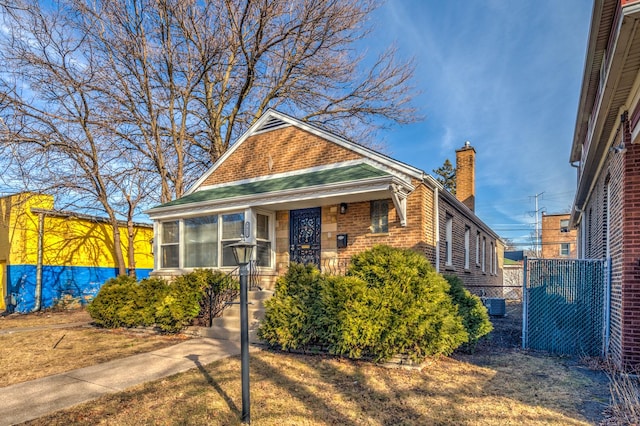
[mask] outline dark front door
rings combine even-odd
[[[320,267],[321,233],[321,208],[309,208],[311,209],[292,210],[290,213],[290,261],[298,263],[306,264],[310,263]]]

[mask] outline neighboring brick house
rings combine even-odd
[[[637,140],[640,133],[640,51],[640,0],[596,0],[594,4],[576,125],[570,156],[571,163],[577,169],[578,181],[572,213],[572,226],[578,227],[578,257],[583,258],[607,258],[611,260],[610,321],[610,337],[608,353],[617,365],[632,368],[640,366],[640,145]]]
[[[425,254],[441,272],[458,274],[469,287],[502,285],[503,246],[498,236],[474,214],[474,176],[475,150],[467,145],[458,151],[458,195],[464,203],[448,192],[431,176],[420,170],[274,110],[269,110],[205,173],[183,197],[147,211],[155,225],[155,276],[171,276],[200,267],[233,268],[235,263],[228,245],[239,241],[244,232],[256,244],[255,259],[264,287],[272,287],[276,277],[284,273],[290,262],[314,263],[325,271],[342,273],[350,256],[378,244],[412,249]]]
[[[542,258],[548,259],[577,258],[577,230],[570,226],[570,213],[550,214],[543,213],[542,218],[541,236],[542,252]]]

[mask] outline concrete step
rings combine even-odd
[[[240,342],[240,329],[227,328],[214,326],[212,327],[200,327],[197,334],[202,337],[215,338],[215,339],[235,341]],[[257,328],[253,329],[250,328],[249,333],[249,342],[254,343],[260,342],[257,336]]]
[[[193,327],[190,331],[200,336],[227,340],[240,341],[240,306],[238,297],[233,303],[228,305],[224,310],[221,317],[212,319],[212,327]],[[248,302],[249,338],[250,342],[259,342],[257,335],[257,330],[260,322],[264,317],[265,313],[264,302],[273,296],[274,292],[266,290],[260,291],[248,291]]]
[[[227,327],[231,328],[240,327],[240,314],[228,316],[226,315],[217,318],[213,318],[212,322],[212,326]],[[254,311],[249,311],[248,315],[249,325],[258,324],[264,317],[264,311],[260,310]]]

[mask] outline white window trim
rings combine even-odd
[[[180,243],[182,240],[182,221],[177,219],[170,220],[164,220],[159,223],[158,230],[158,234],[156,238],[158,246],[158,262],[160,269],[167,270],[174,270],[179,269],[181,264],[182,248]],[[167,246],[173,246],[178,245],[178,267],[173,267],[175,266],[165,268],[162,264],[163,256],[163,248]],[[164,230],[164,224],[169,223],[173,223],[177,221],[178,229],[178,241],[171,243],[165,243],[163,238]]]
[[[270,252],[270,266],[258,266],[258,270],[268,270],[272,271],[275,270],[275,235],[276,231],[275,216],[275,212],[257,209],[251,212],[252,225],[251,236],[251,241],[257,244],[257,215],[260,214],[269,217],[269,240],[271,249]],[[257,261],[257,253],[255,249],[252,258]]]
[[[453,249],[452,247],[453,243],[452,239],[453,239],[453,217],[447,217],[446,222],[446,259],[445,266],[452,266],[453,256]]]
[[[464,244],[464,267],[467,271],[470,267],[470,229],[469,227],[465,227]]]
[[[483,237],[482,240],[482,255],[481,262],[482,272],[485,273],[486,271],[486,237]]]
[[[185,239],[184,224],[184,218],[168,218],[157,221],[154,225],[155,234],[153,239],[157,245],[157,258],[154,254],[154,262],[156,270],[165,272],[178,271],[183,271],[187,272],[206,267],[184,267],[184,243]],[[248,241],[256,244],[257,228],[257,214],[260,213],[269,217],[269,235],[271,244],[270,263],[270,267],[260,267],[260,270],[275,270],[275,246],[276,240],[275,213],[270,211],[255,210],[249,209],[229,211],[223,211],[191,216],[188,218],[207,216],[218,216],[218,253],[217,266],[211,266],[206,268],[218,270],[233,270],[237,266],[222,266],[222,257],[223,241],[232,241],[229,239],[223,240],[222,235],[222,215],[244,213],[245,224],[250,217],[250,234]],[[179,254],[178,267],[164,267],[162,264],[162,223],[178,221],[178,238]],[[252,259],[256,261],[256,250],[252,254]]]
[[[490,244],[489,263],[489,273],[493,275],[495,271],[494,270],[494,255],[495,251],[494,248],[494,244],[491,240]]]

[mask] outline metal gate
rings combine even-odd
[[[321,208],[308,208],[310,209],[292,210],[290,213],[290,261],[305,264],[314,264],[320,269],[321,249]]]
[[[523,290],[523,348],[541,350],[563,355],[596,356],[604,355],[608,342],[609,334],[609,293],[610,283],[608,262],[604,260],[525,259]]]

